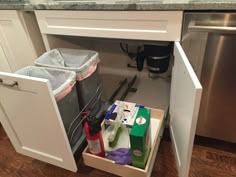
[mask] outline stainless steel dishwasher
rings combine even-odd
[[[236,143],[236,13],[185,13],[182,37],[182,45],[192,65],[200,80],[203,87],[202,99],[201,103],[197,128],[197,134],[203,136]]]

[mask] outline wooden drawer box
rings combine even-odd
[[[42,34],[56,34],[61,35],[80,36],[99,37],[112,38],[144,40],[180,41],[181,30],[182,24],[182,20],[183,12],[181,11],[114,11],[54,11],[35,11],[39,26]]]
[[[146,168],[144,169],[137,168],[129,165],[119,165],[114,163],[116,162],[104,158],[93,155],[88,152],[88,147],[86,147],[83,153],[84,163],[89,166],[117,175],[125,177],[129,177],[133,176],[138,177],[146,177],[151,175],[152,170],[155,160],[158,149],[163,132],[164,128],[164,111],[156,109],[151,109],[151,129],[152,145],[148,160],[146,166]]]

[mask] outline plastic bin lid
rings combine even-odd
[[[73,49],[63,48],[57,48],[59,49],[54,49],[49,51],[45,53],[36,60],[35,60],[34,64],[38,66],[49,67],[63,69],[74,71],[76,72],[77,76],[77,80],[82,80],[90,75],[96,70],[97,64],[100,61],[98,57],[98,53],[96,51],[88,50]]]
[[[45,53],[36,60],[35,60],[34,64],[42,66],[53,67],[70,70],[76,71],[76,72],[85,70],[85,69],[98,62],[98,54],[96,51],[88,50],[71,49],[63,48],[57,48],[59,49],[54,49],[49,51]]]

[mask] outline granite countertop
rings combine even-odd
[[[236,0],[0,0],[0,9],[11,9],[32,10],[41,9],[74,10],[236,10]]]
[[[24,9],[25,3],[26,5],[26,0],[0,0],[0,9]]]

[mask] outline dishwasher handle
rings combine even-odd
[[[221,33],[236,33],[236,27],[220,26],[214,26],[200,25],[196,25],[195,22],[194,23],[193,21],[189,23],[188,30],[190,32],[206,32]]]

